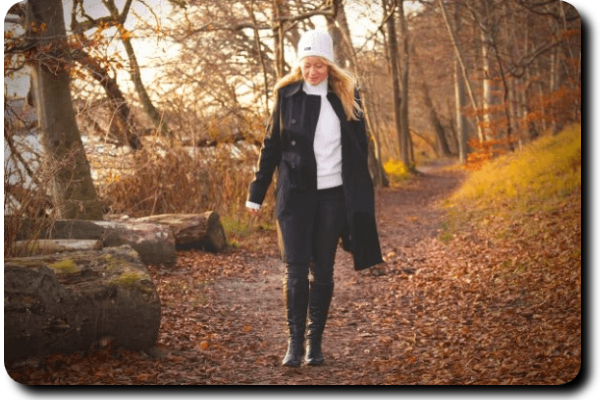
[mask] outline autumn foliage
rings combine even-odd
[[[239,247],[227,254],[211,254],[194,251],[180,252],[176,267],[151,266],[151,272],[161,298],[163,318],[156,352],[148,354],[112,349],[109,341],[91,353],[57,354],[42,360],[27,360],[7,368],[12,378],[25,384],[188,384],[211,385],[236,384],[343,384],[437,385],[442,384],[513,385],[559,385],[575,379],[581,367],[581,238],[580,130],[577,126],[556,136],[549,136],[523,151],[496,159],[468,177],[459,169],[437,169],[397,187],[377,190],[378,223],[386,264],[358,273],[352,270],[349,254],[338,251],[335,275],[336,288],[324,341],[325,365],[315,368],[286,369],[280,366],[286,343],[281,283],[284,267],[277,259],[276,233],[258,229],[239,243]],[[540,184],[532,187],[527,196],[513,195],[505,188],[526,188],[533,176]],[[516,181],[518,169],[523,177]]]
[[[482,141],[476,138],[471,138],[468,143],[470,150],[464,168],[473,171],[479,170],[485,164],[498,156],[511,151],[525,143],[529,143],[541,136],[551,134],[557,134],[560,128],[581,122],[581,90],[579,86],[572,85],[575,87],[562,87],[548,94],[533,96],[530,103],[531,110],[525,118],[515,121],[515,125],[519,129],[510,136],[506,134],[508,123],[504,117],[500,116],[495,118],[485,127],[489,137]],[[501,105],[495,110],[497,115],[505,109],[509,105]]]
[[[495,140],[488,140],[481,142],[476,139],[469,139],[469,145],[472,150],[472,152],[467,155],[467,159],[464,167],[469,170],[475,171],[481,169],[483,165],[492,160],[496,157],[502,154],[505,154],[507,150],[507,144],[511,141],[507,139]]]

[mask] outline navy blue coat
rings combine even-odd
[[[254,180],[250,183],[248,201],[262,204],[276,167],[279,171],[276,190],[276,214],[283,238],[284,250],[282,254],[285,262],[308,263],[311,257],[306,250],[315,247],[310,243],[312,222],[310,216],[315,215],[317,187],[317,167],[313,147],[315,132],[321,104],[321,96],[309,95],[302,90],[303,80],[279,89],[275,106],[263,143]],[[355,270],[361,270],[383,262],[376,225],[374,205],[374,190],[367,163],[368,153],[368,143],[363,119],[348,121],[339,97],[329,88],[327,98],[340,121],[342,142],[342,176],[347,215],[342,240],[344,249],[353,253]]]

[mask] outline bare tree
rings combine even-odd
[[[465,81],[458,58],[456,58],[454,64],[454,75],[455,97],[455,118],[458,138],[457,138],[459,153],[459,160],[461,164],[465,164],[467,160],[468,150],[468,123],[463,111],[466,105],[465,88]],[[454,15],[455,19],[455,25],[457,33],[459,33],[461,29],[461,21],[458,12],[458,7],[455,7],[455,11]]]
[[[478,107],[469,77],[465,62],[456,37],[455,32],[450,23],[444,3],[444,0],[437,0],[441,11],[450,37],[456,54],[456,58],[460,66],[464,81],[473,109],[477,111]],[[477,112],[475,114],[475,118],[477,122],[478,134],[480,142],[486,141],[484,130],[482,128],[483,124]]]
[[[416,49],[413,48],[414,55],[413,60],[420,78],[419,80],[425,104],[432,126],[433,126],[439,149],[444,156],[450,156],[451,154],[450,148],[446,136],[444,128],[441,122],[432,100],[429,87],[424,73],[422,64],[419,57],[416,53]]]
[[[114,117],[114,123],[110,124],[109,131],[119,144],[126,142],[133,150],[137,150],[143,147],[140,138],[140,132],[130,107],[115,78],[109,75],[107,69],[102,66],[100,62],[82,49],[74,50],[72,54],[73,59],[84,67],[90,74],[104,89],[108,100],[108,106]]]
[[[67,54],[66,33],[61,0],[27,0],[27,35],[35,40],[35,55],[33,59],[33,79],[37,112],[42,134],[42,144],[50,162],[50,166],[56,170],[52,177],[53,181],[53,198],[60,218],[71,219],[88,219],[97,220],[102,219],[102,210],[92,180],[89,166],[75,119],[75,114],[71,98]]]
[[[117,28],[119,36],[129,60],[129,72],[136,91],[138,95],[143,108],[155,126],[165,135],[169,136],[169,129],[163,117],[154,105],[142,81],[140,68],[131,40],[131,33],[123,26],[128,16],[133,0],[126,0],[122,10],[120,12],[113,0],[102,0],[102,2],[109,13],[109,16],[98,18],[93,18],[87,14],[84,8],[82,0],[76,0],[73,5],[74,9],[72,14],[72,18],[80,16],[86,19],[84,21],[73,23],[74,31],[80,33],[93,28],[97,28],[103,25]]]
[[[115,77],[110,76],[108,72],[110,66],[104,64],[85,50],[85,44],[92,42],[85,35],[84,31],[89,29],[89,24],[84,28],[77,18],[77,13],[85,14],[83,7],[83,0],[74,0],[71,12],[71,30],[78,39],[80,45],[72,51],[71,57],[82,66],[91,76],[96,81],[100,84],[106,93],[108,106],[113,116],[114,123],[110,123],[109,132],[118,142],[118,144],[127,143],[134,150],[140,149],[142,146],[140,139],[140,132],[130,107]]]
[[[398,142],[403,162],[407,168],[410,166],[409,152],[403,137],[403,125],[402,120],[403,116],[402,109],[402,96],[400,71],[398,63],[400,59],[398,51],[398,42],[394,14],[397,10],[397,6],[396,1],[384,0],[384,10],[389,16],[386,20],[386,27],[389,44],[388,45],[389,56],[391,67],[393,100],[396,131],[398,138]]]
[[[401,141],[402,157],[404,162],[407,167],[412,168],[414,159],[412,142],[410,137],[409,122],[409,37],[407,23],[404,8],[404,0],[395,0],[398,1],[396,13],[399,23],[401,35],[401,58],[402,62],[400,66],[401,100],[401,119],[400,123],[401,129]]]

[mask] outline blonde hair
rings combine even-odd
[[[334,93],[340,98],[343,107],[348,120],[358,120],[362,114],[362,110],[354,94],[356,86],[356,80],[353,75],[335,64],[330,62],[324,58],[318,57],[321,60],[328,66],[328,78]],[[300,61],[298,62],[289,73],[281,78],[276,84],[274,88],[275,95],[280,88],[284,87],[296,82],[303,80]]]

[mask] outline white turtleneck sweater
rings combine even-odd
[[[317,95],[321,96],[321,103],[320,112],[316,128],[314,142],[314,150],[317,166],[317,188],[318,190],[341,186],[342,184],[342,166],[341,133],[340,122],[331,105],[327,98],[328,84],[328,77],[319,84],[314,86],[304,81],[303,90],[309,95]]]
[[[331,105],[327,98],[328,86],[328,78],[317,85],[311,85],[306,82],[303,83],[303,90],[309,95],[316,95],[321,96],[321,106],[315,133],[314,144],[313,146],[317,165],[317,189],[319,190],[336,187],[342,185],[342,166],[341,133],[340,122]],[[260,209],[260,205],[252,202],[246,202],[246,207],[254,209]]]

